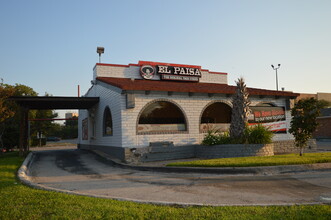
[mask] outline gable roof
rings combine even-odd
[[[230,94],[234,94],[237,86],[231,86],[226,84],[204,83],[186,82],[164,81],[152,80],[134,79],[124,78],[102,77],[95,78],[100,81],[119,88],[123,90],[134,91],[159,91],[180,92],[201,93]],[[298,93],[279,91],[261,89],[251,88],[247,88],[250,95],[273,96],[282,96],[294,98],[300,95]]]

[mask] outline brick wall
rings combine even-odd
[[[313,134],[313,137],[316,138],[331,138],[331,117],[319,117],[321,118],[317,118],[318,126],[316,130]]]
[[[268,145],[259,144],[239,145],[241,144],[224,145],[206,146],[196,145],[178,146],[174,146],[172,142],[156,142],[154,143],[150,143],[150,146],[142,148],[135,149],[132,151],[126,151],[129,153],[126,154],[125,161],[131,163],[158,161],[179,159],[194,158],[205,158],[207,159],[216,158],[245,157],[250,156],[270,156],[274,155],[273,144],[266,144]]]
[[[121,147],[122,143],[122,122],[121,118],[122,118],[121,112],[123,107],[122,104],[122,99],[121,90],[117,88],[101,82],[98,82],[98,84],[93,86],[88,92],[85,96],[88,97],[100,97],[99,105],[98,104],[88,111],[86,110],[79,110],[79,122],[78,127],[79,139],[79,143],[84,144]],[[112,117],[113,131],[113,135],[109,136],[104,136],[103,131],[103,120],[104,110],[108,106],[111,112]],[[88,118],[89,140],[82,140],[81,135],[81,122],[84,118]]]
[[[273,144],[265,144],[267,145],[259,144],[249,144],[245,145],[235,144],[227,144],[229,145],[225,145],[203,146],[196,146],[196,157],[201,158],[223,158],[238,157],[259,156],[273,156],[274,154]]]
[[[277,154],[295,153],[299,153],[300,152],[300,148],[296,147],[295,144],[294,140],[285,140],[283,141],[277,141],[273,142],[274,146],[274,153]],[[308,141],[308,144],[304,151],[305,152],[316,152],[317,148],[316,140],[314,139],[312,139]]]

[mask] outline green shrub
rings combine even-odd
[[[224,132],[222,133],[217,130],[208,130],[208,131],[202,142],[202,145],[208,145],[206,146],[225,144],[268,144],[272,142],[273,133],[267,128],[261,125],[261,124],[257,124],[259,125],[248,127],[250,126],[246,126],[243,137],[239,138],[235,138],[235,139],[230,137],[229,132]]]
[[[202,145],[208,145],[206,146],[215,145],[219,144],[219,132],[215,130],[208,130],[207,133],[204,138],[202,142]]]
[[[272,142],[273,132],[270,131],[269,128],[262,126],[264,125],[259,124],[258,125],[249,127],[246,127],[245,132],[245,139],[248,144],[268,144]]]

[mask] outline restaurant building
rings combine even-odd
[[[124,65],[97,63],[93,70],[92,87],[86,92],[85,97],[99,97],[99,103],[87,110],[79,110],[79,147],[85,149],[98,150],[124,160],[128,152],[133,152],[137,149],[149,147],[154,143],[171,143],[171,146],[190,146],[200,144],[208,130],[215,129],[225,131],[230,127],[232,107],[231,100],[237,86],[228,85],[227,73],[211,71],[200,66],[143,61],[139,61],[138,64]],[[296,98],[299,94],[291,92],[248,88],[250,103],[252,112],[249,117],[249,124],[261,123],[269,127],[275,132],[274,141],[285,140],[292,140],[293,138],[288,132],[290,124],[290,99]]]

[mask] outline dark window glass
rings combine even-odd
[[[156,102],[151,104],[145,109],[141,115],[139,120],[139,124],[180,124],[185,123],[185,119],[183,114],[179,108],[170,102],[160,101],[161,102]]]
[[[172,103],[164,101],[160,101],[149,104],[143,111],[140,116],[138,124],[138,133],[151,132],[167,132],[186,131],[186,121],[183,113],[177,106]]]
[[[111,113],[109,107],[106,107],[105,111],[104,112],[104,117],[103,121],[104,119],[103,134],[106,136],[111,135],[113,134],[112,119]]]
[[[231,114],[232,110],[231,107],[224,103],[220,102],[216,102],[208,106],[204,111],[202,115],[201,122],[202,123],[230,123],[231,121]]]

